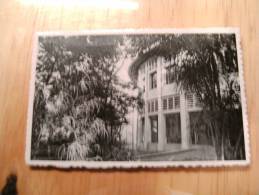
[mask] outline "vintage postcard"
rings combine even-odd
[[[71,32],[53,32],[37,33],[34,48],[30,90],[26,145],[26,161],[28,165],[37,166],[101,168],[173,167],[248,165],[250,161],[249,141],[243,70],[239,33],[238,29],[232,28],[206,28],[204,29],[166,29],[156,30],[152,29],[136,30],[106,30]]]

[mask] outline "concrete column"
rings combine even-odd
[[[185,99],[185,95],[186,94],[182,93],[180,95],[180,107],[181,125],[181,145],[182,149],[188,149],[190,146],[190,130],[189,119],[189,115],[187,109],[186,101]]]
[[[144,136],[144,149],[147,150],[148,150],[148,145],[151,141],[151,131],[150,120],[148,115],[147,108],[148,107],[146,103],[145,119],[145,123]]]
[[[165,120],[163,115],[162,106],[162,89],[163,85],[162,80],[162,68],[163,70],[162,64],[159,58],[157,58],[157,81],[158,103],[158,148],[157,146],[158,151],[160,151],[164,150],[165,146],[166,137],[165,132]]]
[[[165,123],[164,118],[162,113],[159,109],[158,114],[158,148],[157,146],[158,151],[160,151],[164,150],[165,138],[165,134],[164,121]],[[160,105],[161,105],[160,103],[162,102],[160,101],[158,101],[159,106]]]
[[[137,141],[139,130],[138,126],[139,128],[138,112],[136,108],[134,109],[133,110],[133,123],[131,123],[135,125],[133,125],[132,134],[132,143],[133,141],[132,145],[134,150],[138,149],[137,148],[138,143]]]
[[[159,127],[158,134],[158,151],[163,151],[165,149],[166,141],[166,135],[165,116],[164,117],[163,113],[160,112],[158,116],[158,125],[159,123],[158,129]]]
[[[145,107],[145,111],[144,116],[145,120],[144,137],[144,149],[147,150],[148,150],[148,144],[151,140],[151,132],[150,123],[148,115],[148,106],[147,101],[148,97],[149,85],[149,81],[148,68],[146,63],[145,66],[145,92],[144,97]]]
[[[140,117],[138,113],[137,116],[137,121],[134,121],[134,123],[137,123],[136,138],[137,147],[135,148],[140,149],[141,147],[141,140],[140,142],[141,138],[141,132],[140,125],[141,121],[140,123]]]

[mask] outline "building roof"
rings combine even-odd
[[[145,61],[151,57],[156,56],[166,55],[165,54],[166,52],[160,48],[156,47],[156,48],[151,49],[148,51],[144,53],[138,55],[137,57],[129,67],[128,72],[129,75],[131,79],[134,83],[136,83],[138,74],[138,71],[140,67]]]

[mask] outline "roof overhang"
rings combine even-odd
[[[156,47],[158,48],[154,48],[145,53],[139,54],[137,57],[129,67],[128,72],[129,75],[134,84],[138,83],[137,82],[138,75],[138,71],[141,65],[150,58],[156,56],[164,56],[169,54],[170,52],[164,49],[160,48]]]

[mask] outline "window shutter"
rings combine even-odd
[[[155,103],[155,111],[158,111],[158,100],[156,98]]]
[[[176,95],[174,99],[175,106],[174,104],[175,108],[175,109],[179,109],[180,107],[180,96],[178,95]]]
[[[154,112],[154,101],[152,101],[151,104],[151,112]]]
[[[188,108],[192,108],[194,105],[194,101],[193,94],[187,94],[186,96],[187,102],[187,106]]]
[[[163,110],[167,110],[167,98],[164,98],[163,101]]]
[[[173,109],[174,108],[173,103],[173,97],[169,97],[168,100],[168,105],[169,109]]]

